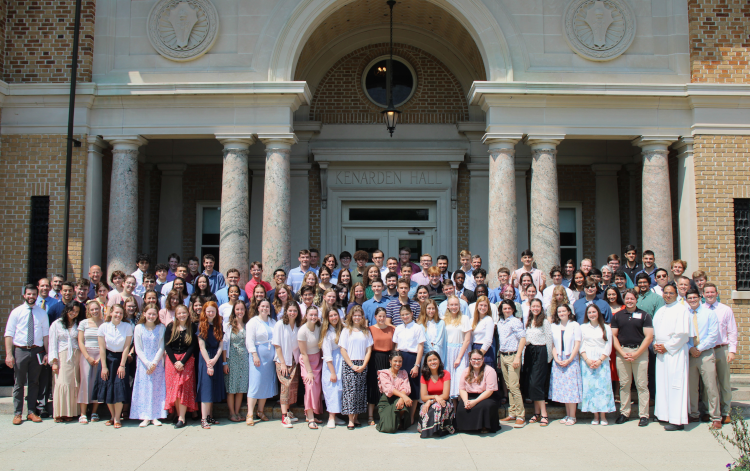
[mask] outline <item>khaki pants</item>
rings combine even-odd
[[[509,401],[508,415],[513,417],[525,419],[525,409],[520,389],[520,383],[519,378],[520,368],[513,368],[512,364],[516,355],[506,355],[500,354],[499,357],[502,374],[508,389]]]
[[[698,418],[700,414],[699,407],[699,384],[701,378],[703,380],[704,390],[708,397],[708,411],[712,421],[717,421],[721,419],[719,404],[719,395],[716,374],[716,364],[713,348],[702,352],[700,356],[696,358],[691,355],[689,359],[690,416],[694,418]]]
[[[616,357],[616,364],[620,385],[620,413],[626,417],[630,417],[631,407],[631,389],[632,377],[635,377],[636,388],[638,392],[639,412],[639,417],[649,417],[649,400],[650,398],[648,386],[648,351],[644,351],[635,361],[627,361],[618,353]],[[637,348],[629,348],[623,347],[624,352],[636,352]]]
[[[730,366],[727,360],[728,350],[727,345],[714,348],[715,363],[717,380],[717,386],[720,396],[720,411],[722,416],[726,416],[730,415],[732,398],[732,391],[730,381]],[[708,404],[708,399],[705,392],[706,390],[704,387],[703,401]]]

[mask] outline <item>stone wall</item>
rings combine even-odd
[[[731,300],[731,293],[736,287],[735,235],[734,230],[734,198],[750,198],[750,136],[721,136],[699,135],[695,137],[694,152],[698,225],[698,245],[700,264],[699,268],[707,272],[709,281],[717,284],[722,301],[732,307],[738,324],[739,335],[738,360],[732,364],[732,370],[737,373],[750,371],[750,361],[747,354],[749,349],[747,332],[750,327],[750,300]],[[699,267],[692,267],[691,272]]]
[[[61,272],[65,186],[66,137],[61,135],[11,135],[0,138],[0,173],[3,177],[3,183],[0,187],[0,214],[4,215],[0,223],[0,270],[3,274],[5,288],[0,293],[0,330],[4,331],[6,321],[11,310],[21,303],[21,288],[26,283],[29,258],[30,220],[30,197],[35,196],[50,196],[49,236],[47,265],[49,274]],[[85,145],[80,148],[74,148],[71,181],[68,251],[68,279],[75,279],[81,276],[84,226],[85,187],[87,151]],[[85,144],[87,136],[74,136]]]
[[[3,79],[9,83],[59,83],[70,82],[70,67],[74,30],[75,0],[6,0],[7,19],[5,25],[5,48],[3,66]],[[94,40],[94,22],[96,6],[95,0],[83,0],[82,3],[77,82],[91,82],[92,73]]]
[[[750,5],[747,1],[735,0],[688,0],[689,16],[689,29],[691,48],[691,56],[692,82],[729,83],[748,83],[750,79],[750,63],[747,59],[750,55]]]
[[[317,87],[310,109],[310,119],[330,123],[382,123],[382,108],[369,101],[361,87],[361,78],[368,64],[373,60],[388,53],[388,44],[374,44],[356,50],[340,59],[325,75]],[[433,56],[415,47],[404,45],[394,44],[394,54],[407,60],[414,69],[417,76],[417,86],[413,96],[407,103],[399,108],[402,112],[400,123],[452,123],[469,120],[468,107],[465,94],[459,83],[446,66]]]

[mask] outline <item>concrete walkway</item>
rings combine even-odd
[[[508,470],[543,469],[587,471],[638,470],[722,470],[733,459],[714,439],[705,424],[692,424],[683,432],[665,432],[657,422],[640,429],[634,420],[623,425],[593,426],[580,422],[571,428],[555,422],[545,429],[533,424],[519,430],[504,427],[498,434],[487,436],[460,434],[438,439],[421,440],[414,430],[393,435],[378,433],[373,426],[349,431],[344,427],[312,431],[300,422],[291,430],[283,429],[277,419],[251,427],[226,421],[210,430],[202,430],[192,422],[179,431],[168,426],[139,429],[136,421],[126,421],[123,429],[115,430],[101,422],[84,426],[77,423],[55,424],[50,419],[41,424],[25,422],[20,426],[13,426],[9,415],[0,416],[0,469],[19,471],[72,470],[152,470],[156,471],[209,469],[318,470],[322,471],[423,469],[428,470]]]

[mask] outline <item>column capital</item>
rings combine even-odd
[[[223,145],[225,149],[248,150],[255,140],[252,134],[232,133],[217,133],[215,135],[217,139]]]
[[[98,136],[90,136],[87,138],[88,148],[89,152],[95,152],[100,153],[108,147],[107,141]]]
[[[516,144],[523,138],[523,134],[517,133],[485,133],[482,138],[482,143],[488,145],[490,150],[501,149],[514,149]]]
[[[536,151],[544,149],[554,149],[565,139],[565,134],[538,134],[536,135],[527,135],[524,140],[524,142],[531,147],[532,151]]]
[[[268,134],[258,134],[257,136],[259,140],[265,144],[266,148],[290,149],[292,145],[297,144],[298,139],[295,133],[270,133]]]
[[[138,150],[139,147],[147,144],[148,140],[139,135],[113,135],[109,136],[105,136],[102,138],[116,149],[127,150]]]
[[[643,153],[655,151],[660,151],[667,152],[670,145],[679,139],[679,136],[673,135],[643,135],[631,141],[632,145],[641,148]]]
[[[182,176],[187,166],[186,164],[158,164],[157,167],[162,173],[163,176]]]
[[[623,166],[620,164],[594,164],[590,166],[594,172],[596,176],[616,176],[619,171]]]

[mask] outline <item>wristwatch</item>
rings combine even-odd
[[[224,363],[221,365],[226,366],[229,364],[227,362],[222,362]]]

